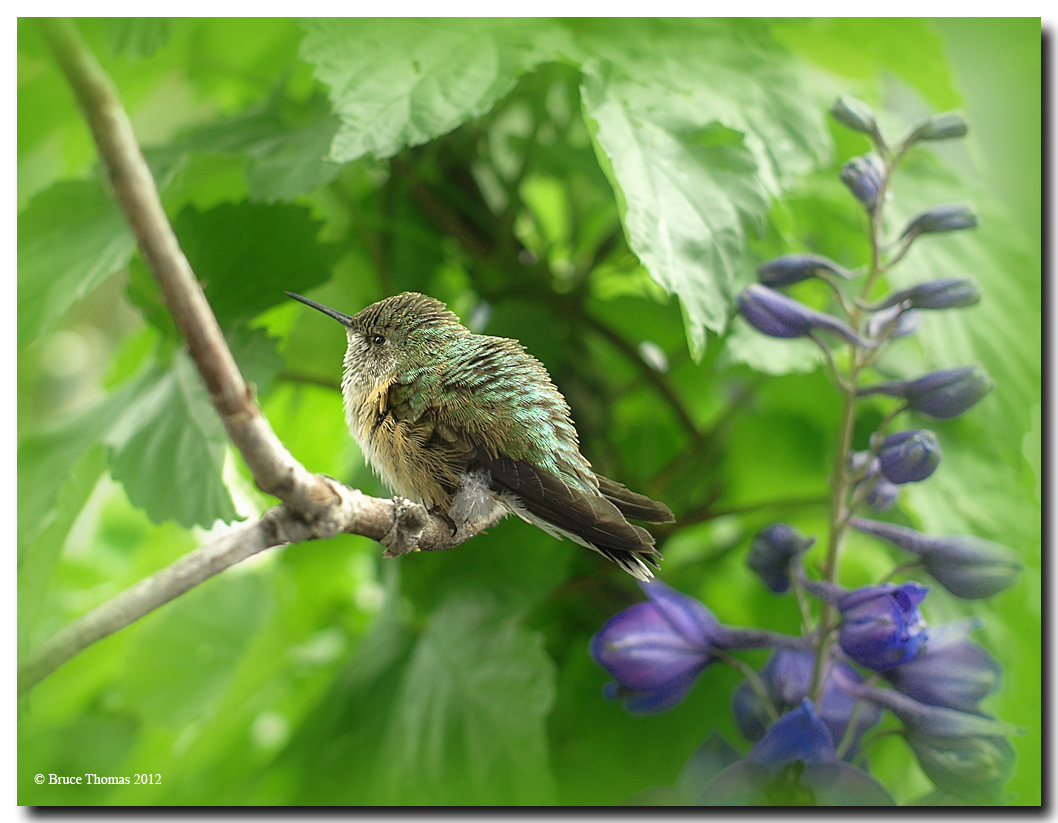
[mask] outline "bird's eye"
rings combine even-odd
[[[385,341],[385,337],[380,334],[374,334],[371,338],[372,343],[377,346],[382,345]]]

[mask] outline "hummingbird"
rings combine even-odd
[[[625,518],[657,523],[674,521],[670,508],[596,473],[579,450],[578,435],[567,403],[544,366],[516,340],[472,333],[442,301],[411,291],[383,299],[350,316],[295,293],[285,294],[332,317],[345,327],[348,341],[341,384],[346,422],[370,466],[394,492],[448,518],[453,528],[512,513],[558,538],[565,537],[597,552],[640,580],[650,579],[661,558],[651,534]]]

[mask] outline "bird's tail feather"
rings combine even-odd
[[[665,504],[628,489],[622,484],[600,475],[595,475],[599,485],[600,493],[614,504],[622,513],[626,517],[651,523],[667,523],[676,521],[670,509]]]
[[[626,522],[621,505],[632,511],[650,514],[649,518],[632,515],[640,519],[672,519],[671,512],[663,505],[628,490],[613,481],[605,481],[621,503],[605,495],[598,495],[573,488],[551,473],[536,468],[524,462],[499,455],[486,457],[481,464],[490,472],[492,484],[518,515],[553,534],[558,533],[601,554],[638,579],[647,580],[654,576],[644,560],[657,568],[661,556],[654,545],[654,538],[644,528]]]

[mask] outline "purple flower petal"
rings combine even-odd
[[[693,643],[675,629],[652,601],[633,605],[612,617],[593,638],[591,644],[591,654],[623,687],[636,691],[643,691],[658,688],[689,671],[699,671],[711,660],[707,642]]]

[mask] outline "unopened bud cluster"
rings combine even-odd
[[[840,171],[841,180],[866,212],[872,263],[856,270],[817,253],[790,253],[760,265],[757,282],[738,295],[738,313],[757,331],[775,338],[808,338],[818,345],[848,413],[842,417],[850,427],[859,404],[882,405],[884,421],[865,450],[839,452],[831,482],[834,488],[827,556],[821,564],[803,562],[817,541],[785,523],[774,523],[755,535],[746,561],[751,569],[776,595],[796,588],[804,610],[813,597],[819,605],[820,624],[797,637],[722,625],[704,605],[657,582],[643,584],[648,600],[617,613],[593,639],[592,655],[615,678],[606,693],[634,712],[656,712],[677,704],[706,669],[740,649],[775,648],[766,665],[734,691],[733,710],[738,727],[754,745],[743,759],[727,743],[706,742],[697,769],[708,760],[712,772],[686,801],[703,805],[768,803],[788,792],[790,800],[810,795],[818,805],[892,804],[887,788],[851,762],[866,744],[863,736],[887,711],[901,721],[908,750],[939,791],[968,802],[994,802],[1013,769],[1014,752],[1006,738],[1017,730],[983,712],[979,703],[999,687],[1000,667],[985,650],[966,639],[977,620],[933,626],[920,610],[932,590],[920,581],[882,582],[849,590],[838,584],[838,550],[850,529],[904,553],[897,571],[914,569],[956,597],[973,600],[993,596],[1015,584],[1023,567],[1012,549],[972,535],[931,535],[863,515],[893,509],[905,485],[924,482],[943,469],[940,438],[919,415],[944,421],[969,411],[995,387],[987,373],[976,364],[956,365],[919,375],[905,375],[881,356],[917,331],[925,313],[970,308],[982,299],[974,280],[960,275],[935,278],[876,297],[879,285],[919,237],[974,228],[978,218],[967,204],[944,204],[924,211],[887,239],[882,218],[893,173],[903,155],[918,142],[960,138],[968,132],[965,119],[957,112],[935,115],[911,126],[899,144],[889,146],[869,105],[844,95],[830,109],[837,122],[870,138],[874,151],[848,160]],[[783,289],[832,291],[834,312],[816,310]],[[811,579],[805,570],[822,568],[822,579]],[[851,428],[838,441],[851,443]]]

